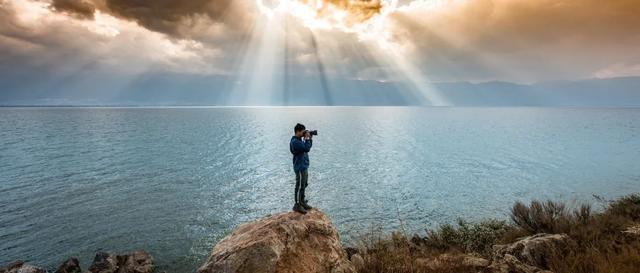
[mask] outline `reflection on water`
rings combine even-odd
[[[331,216],[346,242],[374,226],[390,230],[398,228],[401,221],[409,231],[418,232],[458,218],[506,217],[509,206],[516,200],[553,198],[573,202],[590,202],[592,193],[611,198],[638,190],[640,183],[640,109],[442,108],[314,108],[0,108],[0,264],[19,258],[52,268],[69,256],[79,256],[85,269],[97,250],[121,252],[142,248],[150,250],[162,270],[170,272],[191,272],[204,260],[213,245],[239,223],[291,208],[293,197],[293,178],[288,142],[297,121],[319,131],[310,156],[311,161],[309,194],[311,204],[320,207]]]

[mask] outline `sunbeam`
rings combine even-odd
[[[399,82],[408,87],[412,91],[418,94],[415,96],[421,100],[417,103],[433,106],[449,106],[450,104],[446,98],[433,86],[420,70],[415,65],[396,49],[391,45],[382,40],[379,40],[377,45],[381,47],[380,54],[383,56],[379,58],[379,62],[386,64],[393,69],[391,72],[394,75],[395,81]]]
[[[290,53],[289,44],[289,31],[300,31],[300,28],[282,27],[282,23],[290,19],[298,21],[309,34],[310,39],[309,44],[324,101],[328,106],[333,104],[325,63],[320,53],[318,46],[316,31],[335,31],[347,33],[352,33],[358,37],[377,62],[389,68],[394,80],[402,82],[401,85],[415,93],[416,99],[414,103],[422,105],[441,106],[451,105],[448,101],[435,87],[431,86],[428,79],[424,76],[422,71],[402,53],[401,47],[390,41],[390,34],[386,33],[385,26],[389,12],[397,8],[397,1],[303,1],[287,0],[266,2],[261,0],[257,0],[257,5],[259,9],[268,19],[267,27],[271,29],[280,23],[280,29],[286,29],[284,50],[285,62],[285,74],[291,73],[288,58]],[[248,103],[258,102],[262,95],[269,91],[264,90],[260,91],[253,87],[271,86],[273,78],[262,72],[268,64],[274,64],[275,43],[268,43],[262,41],[259,46],[263,48],[250,47],[251,52],[258,52],[257,56],[251,55],[248,60],[257,63],[250,66],[254,71],[252,79],[260,82],[250,83],[248,96],[257,96]],[[283,78],[284,92],[287,104],[292,92],[289,78],[286,74]],[[283,71],[276,67],[271,67],[270,71]],[[267,33],[259,30],[258,35]],[[335,75],[337,76],[348,77],[348,75]],[[268,39],[272,42],[276,39]]]
[[[276,100],[280,97],[274,95],[274,90],[284,90],[283,82],[278,75],[284,72],[285,68],[284,62],[285,50],[283,35],[282,23],[281,19],[271,16],[261,16],[256,24],[241,66],[238,76],[235,89],[230,100],[231,104],[246,105],[270,105],[272,100]]]
[[[323,97],[326,105],[332,105],[334,104],[329,85],[323,61],[319,53],[318,46],[318,42],[317,44],[316,37],[312,31],[309,36],[313,54],[315,58],[316,67],[318,74],[319,80],[320,78],[321,89],[323,93]]]

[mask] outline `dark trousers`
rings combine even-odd
[[[304,202],[305,200],[305,190],[307,186],[308,175],[308,171],[306,170],[302,170],[304,171],[297,171],[296,174],[295,195],[295,202],[297,203]]]

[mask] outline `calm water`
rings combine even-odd
[[[55,267],[68,256],[79,256],[85,269],[98,250],[121,252],[142,248],[151,251],[161,269],[170,272],[192,272],[203,262],[213,245],[239,223],[291,208],[293,196],[293,176],[288,145],[293,125],[299,121],[319,131],[311,155],[309,201],[330,215],[347,243],[376,225],[390,231],[403,226],[415,232],[463,217],[470,219],[489,217],[505,218],[513,201],[552,198],[574,203],[593,202],[592,194],[613,198],[640,190],[640,109],[432,108],[319,108],[0,108],[0,264],[19,258],[50,268]]]

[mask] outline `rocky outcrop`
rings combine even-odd
[[[153,273],[155,268],[152,256],[145,251],[137,251],[123,255],[116,255],[106,252],[101,252],[97,253],[87,273]],[[26,264],[20,260],[12,263],[0,269],[0,273],[47,273],[46,269]],[[55,273],[82,273],[79,260],[72,256],[59,266]]]
[[[533,266],[526,264],[519,260],[515,256],[507,254],[498,260],[493,262],[488,268],[488,272],[495,273],[553,273],[553,272],[546,270]]]
[[[145,251],[136,251],[123,255],[117,255],[117,256],[107,252],[101,252],[97,253],[92,264],[88,270],[92,273],[153,273],[155,268],[154,266],[153,259],[150,254]]]
[[[35,266],[24,263],[24,261],[20,260],[11,263],[2,268],[0,268],[0,273],[44,273],[48,272],[45,269]]]
[[[280,213],[254,222],[243,224],[238,227],[216,245],[205,263],[198,269],[197,273],[325,273],[351,273],[355,272],[354,268],[347,258],[347,254],[342,247],[336,229],[326,215],[317,209],[313,209],[305,215],[294,212]]]
[[[494,251],[494,260],[490,268],[495,272],[535,273],[538,272],[548,272],[550,259],[566,256],[575,243],[567,234],[537,234],[532,236],[526,237],[514,243],[506,245],[497,245],[493,247]]]
[[[55,273],[81,273],[80,263],[78,259],[74,257],[70,257],[69,259],[59,266]]]
[[[115,273],[118,268],[117,260],[116,256],[110,253],[106,252],[100,252],[96,254],[92,263],[88,270],[89,272],[94,273]]]
[[[425,270],[430,271],[440,272],[447,271],[453,268],[464,270],[473,269],[481,269],[489,266],[490,263],[491,262],[483,258],[461,253],[454,254],[452,253],[445,253],[432,258],[421,258],[414,260],[417,267]]]
[[[523,238],[511,244],[494,246],[493,259],[490,261],[486,259],[463,253],[446,253],[434,257],[424,258],[418,258],[414,262],[417,267],[427,271],[442,272],[453,270],[472,271],[496,273],[552,273],[549,269],[549,264],[551,260],[566,255],[575,243],[567,235],[561,234],[539,234]]]
[[[507,255],[511,255],[520,261],[526,264],[540,268],[545,269],[549,268],[549,261],[553,258],[561,257],[567,255],[570,249],[575,243],[567,234],[537,234],[532,236],[526,237],[514,243],[507,245],[498,245],[494,246],[494,259],[499,260],[503,258]]]
[[[137,251],[124,255],[118,255],[118,273],[153,273],[155,268],[154,263],[152,256],[148,253],[144,251]]]

